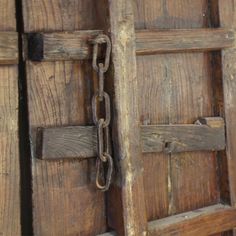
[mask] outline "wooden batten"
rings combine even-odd
[[[162,53],[188,51],[211,51],[230,47],[234,44],[235,36],[233,31],[221,28],[219,29],[189,29],[167,30],[140,30],[136,31],[136,51],[137,55]],[[92,59],[92,48],[90,40],[92,39],[102,32],[101,30],[85,30],[83,31],[65,32],[43,33],[34,33],[28,34],[25,38],[25,45],[26,43],[25,51],[26,59],[37,61],[58,61]]]
[[[236,226],[236,209],[231,207],[227,205],[219,204],[215,205],[188,212],[172,216],[158,220],[153,221],[149,223],[148,229],[150,236],[166,236],[173,235],[190,236],[194,236],[198,235],[205,236],[211,235],[225,231],[229,230]]]
[[[192,151],[217,151],[225,149],[225,127],[224,120],[219,117],[215,117],[211,118],[204,118],[197,121],[195,125],[153,125],[141,126],[142,153],[156,152],[174,153]],[[97,152],[97,138],[96,127],[92,126],[72,126],[70,127],[47,128],[39,130],[37,139],[38,141],[37,154],[39,158],[50,160],[68,158],[90,158],[96,156]]]
[[[0,32],[0,65],[4,65],[17,64],[18,62],[18,36],[17,32]]]

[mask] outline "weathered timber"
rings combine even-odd
[[[140,120],[138,105],[139,99],[137,95],[138,88],[137,71],[135,53],[135,39],[134,24],[133,5],[131,1],[127,0],[118,0],[114,1],[109,1],[110,23],[112,46],[112,56],[114,68],[114,106],[115,110],[113,130],[114,152],[118,165],[120,181],[116,181],[115,185],[122,197],[122,208],[119,213],[122,213],[124,233],[119,232],[120,235],[131,236],[147,236],[147,223],[145,202],[143,180],[143,163],[141,155]]]
[[[235,173],[236,165],[236,148],[235,144],[236,140],[236,131],[235,133],[236,121],[236,68],[235,64],[236,58],[236,44],[232,49],[226,49],[222,51],[222,67],[224,99],[225,118],[227,126],[226,130],[227,144],[226,150],[228,166],[228,174],[230,195],[231,205],[236,208],[236,171]],[[236,15],[236,0],[219,0],[219,4],[220,26],[225,27],[230,27],[235,30],[236,28],[236,21],[235,23]],[[236,234],[236,228],[235,226],[233,234],[235,236]]]
[[[102,234],[96,236],[114,236],[118,235],[114,232],[109,232]]]
[[[142,152],[146,153],[155,152],[175,153],[179,152],[196,151],[217,151],[225,149],[225,133],[224,120],[219,117],[214,117],[210,118],[205,118],[201,119],[194,125],[155,125],[141,126],[141,130]],[[50,160],[56,159],[79,158],[89,158],[97,156],[97,134],[96,127],[92,126],[72,126],[70,127],[45,128],[38,130],[37,153],[39,158]]]
[[[90,40],[97,36],[97,35],[103,31],[99,30],[81,30],[83,31],[65,32],[43,33],[31,33],[24,37],[25,51],[25,58],[34,61],[50,61],[73,60],[92,59],[92,44]]]
[[[59,126],[84,125],[92,122],[91,105],[91,94],[96,87],[94,83],[96,79],[92,71],[91,61],[84,60],[74,62],[70,61],[44,62],[34,63],[27,60],[26,65],[27,86],[29,118],[29,129],[31,142],[32,178],[33,227],[35,235],[42,235],[46,236],[57,235],[63,236],[70,235],[78,235],[89,236],[107,232],[104,193],[96,190],[95,183],[96,164],[94,160],[72,160],[66,161],[62,160],[50,162],[51,161],[38,160],[34,154],[34,140],[37,127]],[[42,32],[69,31],[78,31],[86,29],[99,29],[101,23],[95,1],[91,0],[82,1],[68,0],[64,1],[58,0],[42,0],[38,1],[26,0],[22,0],[23,7],[24,27],[25,33]]]
[[[181,30],[183,29],[173,30],[136,30],[136,51],[137,55],[164,53],[187,51],[212,51],[233,46],[235,39],[235,35],[233,31],[221,28],[223,29],[189,29]],[[25,59],[36,61],[48,61],[73,60],[92,59],[92,54],[91,39],[95,37],[103,31],[99,30],[85,30],[83,31],[65,32],[43,33],[32,33],[28,34],[24,41],[25,43]]]
[[[20,173],[19,142],[19,122],[18,115],[19,117],[18,82],[18,65],[1,65],[4,64],[17,64],[18,58],[17,51],[18,45],[16,29],[15,8],[16,0],[0,0],[0,78],[0,236],[18,236],[22,235],[21,226],[23,219],[21,222]]]
[[[16,64],[18,63],[18,36],[17,32],[0,32],[0,65],[5,64],[5,65]]]
[[[193,151],[210,151],[225,150],[225,131],[224,122],[222,118],[208,118],[203,120],[198,121],[196,125],[156,125],[142,126],[142,133],[141,133],[143,148],[143,152],[158,152],[173,153]]]
[[[221,29],[186,29],[164,30],[141,30],[136,32],[136,54],[140,55],[171,52],[192,51],[212,51],[224,48],[228,48],[233,46],[235,40],[235,36],[233,31],[228,30],[223,28]]]
[[[148,230],[150,236],[166,236],[173,235],[190,236],[194,236],[198,235],[205,236],[211,235],[225,231],[229,230],[236,226],[236,209],[227,205],[219,204],[211,206],[184,213],[153,221],[148,223]]]

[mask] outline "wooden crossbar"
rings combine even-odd
[[[17,32],[0,32],[0,64],[6,65],[13,64],[17,64],[18,62],[18,36]]]
[[[214,151],[223,150],[225,147],[225,129],[224,120],[219,117],[213,117],[209,118],[204,118],[200,119],[193,125],[159,125],[141,126],[142,151],[146,153],[151,152],[160,152],[173,153],[191,151]],[[38,132],[38,144],[37,151],[39,158],[46,159],[77,158],[90,158],[96,156],[97,152],[97,135],[95,126],[73,126],[69,127],[46,128],[42,129]]]
[[[218,29],[189,29],[167,30],[140,30],[136,31],[136,52],[138,55],[149,54],[174,52],[187,51],[205,51],[229,48],[233,46],[235,38],[234,32],[227,29],[220,28]],[[90,40],[103,32],[100,30],[86,30],[82,31],[66,32],[44,33],[37,33],[29,34],[25,39],[25,51],[26,59],[37,61],[47,61],[70,60],[76,60],[91,59],[92,55],[92,49]]]

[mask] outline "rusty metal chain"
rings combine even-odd
[[[111,119],[110,102],[110,98],[108,94],[104,90],[104,82],[105,78],[104,74],[108,71],[110,63],[111,43],[109,37],[103,34],[99,34],[92,42],[94,44],[93,51],[93,61],[92,65],[94,70],[98,73],[99,82],[99,86],[98,90],[94,95],[92,99],[92,103],[93,121],[97,127],[98,145],[98,156],[96,162],[96,166],[97,170],[96,175],[96,184],[97,188],[103,191],[107,191],[111,183],[112,174],[113,170],[113,160],[111,156],[110,149],[110,140],[109,127]],[[98,53],[99,45],[101,46],[102,44],[106,44],[106,50],[104,63],[98,63]],[[98,117],[100,116],[102,106],[104,106],[105,114],[105,118]],[[101,183],[102,176],[104,176],[104,183]]]

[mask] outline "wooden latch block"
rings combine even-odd
[[[219,117],[215,117],[211,118],[203,118],[198,120],[195,124],[189,125],[151,125],[141,126],[142,151],[145,153],[156,152],[175,153],[179,152],[200,151],[217,151],[225,149],[225,124],[223,119]],[[97,135],[95,126],[71,126],[69,127],[65,127],[45,128],[39,129],[37,136],[37,156],[43,159],[50,160],[68,158],[80,158],[84,159],[94,157],[97,155]]]

